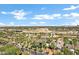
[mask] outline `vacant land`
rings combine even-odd
[[[0,27],[0,54],[3,55],[78,55],[79,53],[79,26],[26,26],[28,27],[23,26],[20,26],[16,27]]]

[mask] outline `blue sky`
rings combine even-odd
[[[69,25],[79,25],[79,5],[77,4],[0,4],[0,26],[54,26]]]

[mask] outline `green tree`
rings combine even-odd
[[[64,52],[64,55],[72,55],[73,53],[67,48],[63,48],[63,51],[61,52]]]
[[[22,53],[21,52],[19,49],[14,46],[8,45],[6,45],[0,48],[1,53],[2,52],[6,52],[4,53],[8,55],[14,55]]]

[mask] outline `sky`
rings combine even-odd
[[[0,4],[0,26],[60,26],[64,25],[67,26],[65,25],[69,26],[67,25],[73,26],[71,25],[75,26],[73,25],[79,25],[79,4]]]

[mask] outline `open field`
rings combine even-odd
[[[79,53],[79,26],[19,26],[13,27],[15,26],[10,27],[6,26],[8,27],[0,27],[0,54],[3,55],[78,55]]]

